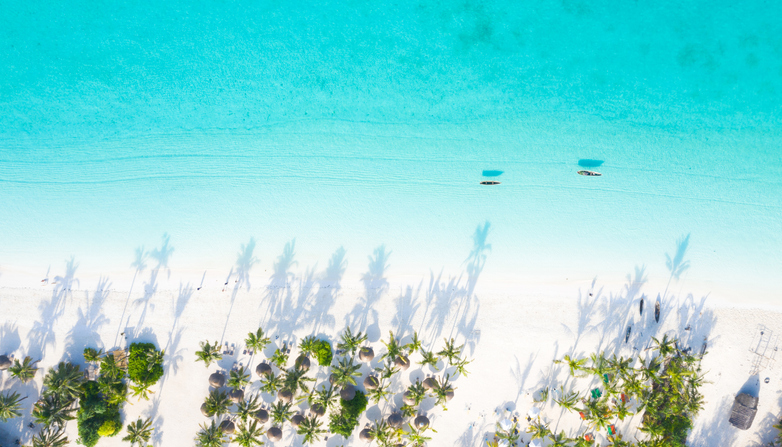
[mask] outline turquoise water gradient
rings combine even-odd
[[[782,24],[781,2],[596,2],[565,0],[558,2],[258,2],[9,2],[0,16],[0,189],[0,284],[14,282],[7,271],[42,272],[74,255],[82,275],[128,271],[136,246],[154,246],[167,231],[176,249],[173,264],[183,270],[229,270],[239,246],[255,236],[262,265],[268,268],[287,240],[295,239],[301,266],[324,265],[338,246],[346,247],[350,269],[359,275],[373,249],[383,243],[392,251],[390,274],[415,275],[446,267],[458,269],[470,248],[470,236],[477,226],[490,221],[492,252],[484,277],[496,282],[556,282],[568,277],[614,276],[620,279],[636,265],[647,265],[651,276],[666,280],[664,260],[680,236],[691,234],[689,277],[703,294],[716,289],[729,300],[751,294],[769,301],[778,296],[782,241]],[[604,160],[599,180],[576,176],[579,158]],[[500,187],[478,187],[483,170],[502,170]]]

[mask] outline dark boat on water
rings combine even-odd
[[[585,176],[601,176],[602,174],[598,172],[586,170],[582,170],[578,171],[578,174]]]
[[[502,182],[496,181],[481,181],[480,184],[483,185],[497,185],[501,183]]]
[[[659,323],[660,311],[660,303],[659,296],[655,304],[655,320],[658,324]]]

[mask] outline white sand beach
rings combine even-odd
[[[45,369],[64,359],[83,364],[83,347],[122,348],[134,341],[151,341],[166,351],[165,373],[148,402],[132,400],[124,408],[125,424],[141,416],[153,418],[155,446],[191,445],[200,423],[207,421],[198,409],[208,392],[207,376],[217,370],[229,370],[235,362],[253,367],[264,357],[243,355],[243,338],[260,325],[272,336],[273,347],[313,334],[335,342],[346,325],[366,332],[377,353],[384,350],[379,338],[386,339],[390,330],[406,339],[416,330],[427,348],[441,349],[444,337],[454,337],[472,360],[468,376],[454,378],[455,396],[444,411],[428,399],[422,406],[432,420],[431,446],[481,446],[508,409],[523,418],[534,404],[542,408],[542,420],[550,422],[552,430],[573,433],[579,428],[579,416],[562,412],[551,403],[535,404],[532,397],[543,387],[557,388],[566,382],[567,368],[551,363],[565,354],[584,356],[601,349],[609,354],[636,355],[649,346],[651,337],[676,336],[683,342],[680,346],[699,351],[705,338],[709,347],[702,363],[708,383],[702,387],[706,403],[689,438],[692,446],[762,445],[777,434],[770,426],[779,419],[782,402],[782,379],[774,362],[760,372],[761,385],[758,414],[750,431],[739,431],[727,422],[733,398],[749,379],[754,357],[749,349],[760,325],[765,325],[768,334],[782,332],[782,311],[771,308],[736,308],[713,304],[708,298],[690,294],[685,283],[674,280],[662,302],[660,323],[654,323],[651,298],[664,291],[652,289],[643,271],[637,272],[623,285],[584,280],[552,285],[526,285],[509,278],[501,287],[485,283],[480,275],[486,258],[476,251],[460,271],[422,274],[418,279],[386,277],[387,256],[376,251],[366,267],[347,269],[338,252],[323,269],[306,268],[282,256],[271,265],[260,263],[227,278],[205,273],[202,284],[183,281],[178,273],[151,264],[131,278],[132,289],[115,287],[112,278],[79,278],[78,270],[53,270],[47,285],[0,289],[3,323],[0,333],[0,352],[21,357],[31,354]],[[30,440],[30,409],[42,386],[41,371],[27,386],[2,372],[1,390],[16,390],[26,396],[24,416],[0,425],[7,442]],[[432,371],[415,364],[409,368],[396,383],[397,394],[386,404],[370,405],[351,441],[335,435],[314,445],[338,446],[365,445],[356,435],[366,422],[401,406],[402,387]],[[235,345],[235,354],[206,369],[193,355],[203,339]],[[627,440],[636,437],[637,417],[616,425]],[[301,439],[287,426],[279,445],[301,445]],[[123,446],[120,437],[102,438],[98,446]],[[319,383],[327,378],[323,368],[312,367]],[[67,429],[70,440],[78,438],[74,420]],[[639,315],[640,296],[646,296],[646,311]],[[258,377],[254,375],[249,390],[258,389]],[[624,340],[628,324],[633,327],[628,343]]]

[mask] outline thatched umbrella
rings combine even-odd
[[[329,377],[329,383],[333,385],[334,384],[335,384],[337,380],[337,376],[335,373],[331,373]]]
[[[423,387],[427,390],[435,389],[438,385],[436,379],[432,377],[427,377],[423,382]]]
[[[200,409],[202,413],[205,417],[212,417],[214,413],[210,413],[208,410],[207,405],[206,403],[203,403],[200,408]]]
[[[278,399],[286,403],[290,403],[291,402],[293,397],[293,393],[289,390],[286,389],[282,389],[278,391],[277,395]]]
[[[355,396],[356,391],[354,386],[349,384],[343,387],[340,392],[340,396],[343,400],[348,401],[352,400]]]
[[[430,422],[428,418],[424,415],[419,415],[419,416],[415,418],[414,423],[415,427],[419,429],[422,429],[428,427]]]
[[[736,427],[742,430],[747,430],[752,424],[757,411],[757,407],[759,399],[746,393],[741,393],[735,398],[729,419],[729,422]]]
[[[227,420],[222,421],[219,426],[220,430],[225,434],[233,434],[235,431],[235,424],[229,419],[225,419]]]
[[[379,385],[379,380],[374,376],[368,376],[364,379],[363,383],[364,387],[368,390],[372,390],[376,389]]]
[[[256,374],[260,377],[267,376],[271,374],[272,370],[270,365],[266,363],[259,363],[256,368]]]
[[[232,402],[237,403],[241,402],[244,398],[244,391],[240,389],[233,389],[229,394],[229,396]]]
[[[397,356],[395,360],[394,364],[402,370],[407,370],[410,366],[410,361],[408,357],[406,356]]]
[[[326,412],[326,408],[322,405],[319,403],[313,403],[311,407],[310,406],[310,411],[319,417],[322,417]]]
[[[291,419],[290,418],[290,423],[294,428],[298,428],[299,426],[303,421],[305,419],[303,415],[302,415],[298,413],[294,415],[293,415]]]
[[[209,383],[211,387],[218,388],[223,387],[225,383],[225,377],[222,373],[218,372],[214,372],[216,373],[211,374],[209,378]]]
[[[446,393],[445,398],[446,402],[451,401],[454,396],[454,391],[452,390],[448,390]]]
[[[359,357],[360,361],[366,362],[370,362],[374,357],[374,353],[373,348],[366,346],[368,347],[362,347],[359,351]]]
[[[363,441],[368,442],[372,441],[374,437],[373,437],[369,428],[362,429],[359,435],[359,439]]]
[[[0,355],[0,370],[6,370],[12,366],[12,362],[10,358],[6,355]]]
[[[308,371],[310,367],[310,360],[307,356],[303,355],[301,355],[296,359],[295,363],[295,367],[298,369],[305,370],[303,371]]]
[[[278,441],[282,439],[282,431],[280,428],[276,427],[272,427],[267,431],[266,435],[269,440],[274,441]]]
[[[262,424],[266,423],[268,421],[269,417],[268,411],[264,409],[260,409],[254,413],[254,418],[260,422]]]
[[[408,391],[406,391],[403,395],[403,402],[407,405],[413,406],[416,402],[412,392]]]
[[[388,416],[387,421],[388,425],[394,428],[401,428],[404,422],[404,420],[401,414],[396,412]]]

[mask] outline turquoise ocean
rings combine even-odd
[[[187,281],[226,277],[243,246],[253,245],[261,279],[289,243],[301,268],[323,270],[333,254],[345,249],[348,270],[358,278],[377,249],[387,253],[387,276],[413,284],[441,271],[457,273],[470,253],[476,231],[491,245],[481,283],[516,290],[594,279],[620,284],[638,266],[661,285],[670,278],[665,259],[679,251],[689,267],[679,277],[693,293],[737,303],[778,304],[782,291],[782,1],[511,1],[319,2],[222,1],[192,2],[20,1],[4,1],[0,21],[0,286],[23,286],[61,271],[72,256],[83,288],[103,274],[117,284],[132,277],[135,249],[159,247],[164,233],[174,249],[169,267]],[[578,169],[599,170],[603,177],[579,177]],[[480,186],[481,180],[500,180],[500,186]]]

